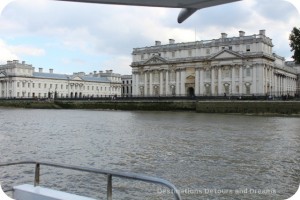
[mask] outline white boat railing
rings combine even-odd
[[[143,175],[134,173],[126,172],[116,172],[108,170],[103,170],[87,167],[83,167],[71,165],[53,163],[51,162],[29,161],[19,161],[17,162],[0,163],[0,167],[18,165],[33,164],[35,165],[35,169],[34,186],[39,186],[40,182],[40,167],[41,165],[59,168],[73,170],[77,171],[93,173],[98,174],[102,174],[107,176],[107,200],[112,200],[112,177],[117,177],[125,179],[129,179],[134,180],[141,181],[154,184],[161,185],[168,188],[173,192],[170,193],[174,194],[174,199],[177,200],[181,200],[180,192],[176,188],[173,184],[166,180],[160,178]]]

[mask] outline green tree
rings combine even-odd
[[[300,64],[300,28],[298,28],[294,27],[291,33],[289,38],[290,40],[290,47],[293,49],[290,51],[294,52],[294,55],[292,57],[297,64]]]

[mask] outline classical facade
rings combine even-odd
[[[296,88],[297,72],[295,68],[288,66],[283,58],[277,55],[272,52],[272,40],[265,35],[265,30],[260,30],[258,34],[246,36],[244,31],[240,31],[238,37],[234,37],[228,38],[226,33],[221,33],[221,38],[217,39],[184,43],[177,43],[172,39],[169,40],[169,44],[163,45],[157,40],[155,46],[139,48],[134,48],[132,54],[133,60],[131,65],[132,69],[132,74],[133,96],[180,96],[241,95],[294,95]]]
[[[24,60],[21,64],[17,59],[13,61],[9,61],[4,65],[0,65],[0,98],[85,98],[96,97],[121,96],[121,75],[113,73],[112,70],[102,71],[86,74],[84,72],[74,73],[73,75],[59,74],[53,73],[53,69],[50,69],[48,73],[44,72],[42,68],[41,68],[36,72],[34,67],[25,63]]]
[[[131,97],[132,95],[132,75],[123,75],[121,76],[122,84],[122,96],[125,97]]]

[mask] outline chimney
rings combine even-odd
[[[52,74],[53,74],[53,69],[49,69],[49,73]]]
[[[13,60],[14,65],[15,64],[19,63],[19,60]]]
[[[259,33],[260,35],[264,35],[265,36],[266,31],[264,30],[260,30]]]
[[[94,71],[94,75],[96,75],[97,71]]]
[[[169,39],[169,44],[175,44],[175,40],[173,39]]]
[[[225,33],[221,33],[221,37],[223,38],[227,38],[227,34]]]
[[[161,41],[155,41],[155,46],[160,46],[161,45]]]
[[[39,68],[39,73],[42,73],[43,72],[43,68]]]
[[[25,65],[27,63],[24,61],[22,61],[22,65]]]
[[[12,64],[12,61],[7,61],[7,64]]]
[[[243,31],[239,31],[239,36],[241,37],[245,36],[245,32]]]

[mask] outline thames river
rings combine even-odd
[[[202,114],[190,112],[158,112],[124,111],[80,110],[49,110],[7,109],[1,108],[0,113],[0,153],[1,162],[25,160],[38,160],[118,171],[139,173],[162,178],[172,182],[180,191],[183,199],[191,200],[198,199],[276,199],[280,200],[288,198],[296,192],[300,182],[300,117],[256,116],[213,114]],[[41,185],[99,199],[106,199],[106,176],[57,169],[41,166]],[[143,200],[148,199],[172,199],[171,191],[151,184],[114,178],[113,183],[113,199]],[[0,168],[0,181],[3,188],[22,183],[32,183],[34,166],[17,166],[13,167]]]

